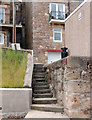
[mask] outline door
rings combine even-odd
[[[49,64],[56,61],[61,59],[61,52],[48,52],[48,62]]]

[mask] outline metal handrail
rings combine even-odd
[[[4,18],[0,18],[0,24],[13,24],[13,18],[11,14],[7,13],[3,14],[4,13],[0,13],[0,15],[4,16]],[[16,24],[18,25],[20,23],[21,15],[17,17],[16,18]]]
[[[49,20],[54,19],[64,20],[64,19],[68,17],[69,13],[67,13],[59,11],[51,11],[49,14]]]

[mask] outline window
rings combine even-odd
[[[65,4],[60,4],[54,3],[50,3],[50,13],[51,19],[60,19],[64,20],[65,18]]]
[[[0,44],[4,44],[4,34],[0,34]]]
[[[53,34],[54,42],[62,42],[62,29],[60,28],[54,28],[53,30]]]
[[[4,8],[0,8],[0,23],[5,23],[5,9]]]

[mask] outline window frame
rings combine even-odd
[[[65,13],[65,4],[63,3],[50,3],[49,6],[49,13],[51,13],[51,5],[54,4],[56,5],[56,19],[60,19],[58,17],[58,4],[62,4],[63,6],[63,12]],[[65,14],[64,15],[64,20],[65,18]]]
[[[4,18],[3,23],[5,23],[5,8],[1,8],[0,6],[0,9],[4,9],[4,13],[2,14],[4,14]],[[0,23],[2,23],[1,21]]]
[[[4,34],[2,33],[0,33],[1,37],[3,34],[3,42],[1,43],[0,44],[1,45],[5,44],[4,43]]]
[[[53,28],[53,41],[56,42],[62,42],[62,28]],[[55,40],[55,33],[60,33],[61,35],[61,40]],[[54,29],[61,29],[61,31],[55,32]]]

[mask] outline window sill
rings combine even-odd
[[[58,43],[62,43],[62,41],[59,41],[53,40],[53,42]]]
[[[65,24],[65,20],[56,19],[52,19],[48,22],[51,24],[53,23],[56,24]]]

